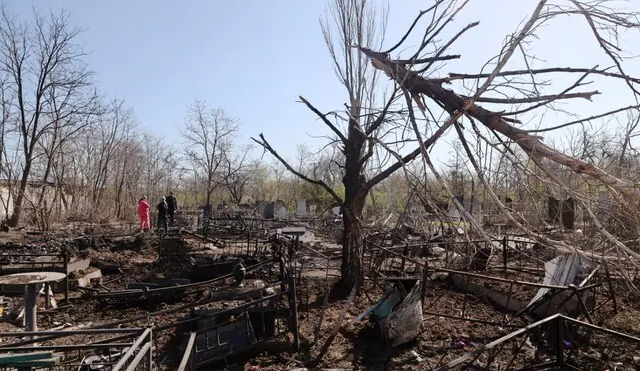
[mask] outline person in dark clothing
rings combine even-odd
[[[166,233],[168,230],[167,220],[168,206],[165,196],[164,198],[163,196],[161,202],[157,205],[158,215],[158,230],[162,227]]]
[[[178,206],[177,201],[173,193],[174,192],[169,192],[169,194],[166,198],[167,206],[168,204],[168,209],[169,225],[173,226],[174,224],[174,217],[175,213],[178,209]]]

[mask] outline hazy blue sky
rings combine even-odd
[[[81,36],[86,48],[92,52],[88,61],[96,72],[99,85],[104,93],[126,99],[142,124],[171,141],[180,141],[178,127],[183,121],[187,105],[195,98],[206,99],[211,105],[224,107],[242,122],[242,138],[264,133],[272,144],[288,156],[295,155],[296,144],[305,143],[317,148],[318,142],[308,136],[326,133],[325,129],[305,107],[295,102],[301,93],[323,111],[341,108],[346,96],[336,80],[322,37],[318,21],[327,4],[326,0],[218,1],[121,0],[99,1],[75,0],[36,0],[32,5],[43,10],[64,8],[71,12],[73,24],[87,29]],[[463,58],[449,64],[435,74],[454,72],[477,72],[487,60],[499,52],[506,35],[514,31],[536,6],[537,0],[473,0],[441,37],[446,39],[472,21],[481,21],[481,25],[457,42],[450,52],[462,54]],[[542,30],[531,48],[538,59],[533,67],[570,66],[591,68],[596,64],[609,67],[582,18],[574,21],[560,20]],[[392,1],[387,46],[399,39],[420,9],[430,6],[432,1],[416,0]],[[596,98],[595,103],[578,102],[567,108],[584,116],[622,105],[621,100],[629,100],[631,96],[619,94],[624,85],[598,83],[587,90],[598,89],[604,94]],[[31,17],[31,1],[11,0],[7,2],[10,10],[25,18]],[[541,126],[561,125],[564,119],[547,114]],[[627,39],[627,45],[635,44],[635,53],[640,49],[640,40],[637,33]],[[636,62],[632,72],[640,76],[640,63]],[[640,11],[640,1],[627,5]],[[522,66],[522,57],[515,55],[516,66]],[[447,151],[445,145],[437,150]],[[557,92],[568,85],[560,85]]]

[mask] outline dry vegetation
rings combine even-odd
[[[273,321],[284,333],[261,338],[239,353],[242,331],[235,330],[227,362],[201,367],[256,370],[331,369],[391,370],[487,368],[495,369],[562,368],[565,361],[579,369],[623,370],[640,368],[638,289],[640,206],[638,135],[640,78],[627,73],[632,45],[640,30],[639,14],[625,9],[622,1],[541,1],[533,3],[529,16],[502,45],[485,45],[498,51],[479,71],[448,72],[448,62],[474,56],[451,52],[461,38],[473,38],[480,21],[461,26],[452,21],[468,7],[468,1],[437,0],[417,15],[400,41],[386,39],[388,8],[368,1],[331,0],[320,27],[340,85],[344,87],[344,107],[315,107],[310,99],[299,99],[328,130],[326,145],[317,153],[302,145],[293,161],[267,141],[274,133],[262,133],[251,139],[273,162],[251,158],[251,148],[240,145],[240,122],[224,110],[199,99],[186,109],[181,145],[171,146],[139,127],[132,107],[101,95],[76,41],[78,33],[63,14],[40,16],[27,25],[3,8],[0,21],[0,103],[2,108],[0,166],[5,222],[1,268],[25,264],[27,254],[61,254],[75,261],[90,259],[91,265],[74,273],[74,280],[100,269],[103,278],[74,287],[65,305],[39,313],[40,329],[153,328],[153,366],[163,370],[177,369],[190,333],[202,336],[212,328],[257,323],[248,310],[233,312],[239,307],[261,304],[276,308]],[[418,337],[397,347],[386,346],[374,324],[358,317],[386,294],[388,277],[419,280],[422,316],[404,314],[404,334],[420,327]],[[570,18],[585,22],[590,32],[580,36],[600,47],[601,56],[575,56],[580,65],[548,66],[535,57],[541,29]],[[542,286],[546,262],[558,256],[589,261],[589,270],[552,289],[552,293],[574,291],[578,310],[523,308]],[[162,236],[137,232],[135,213],[136,201],[144,193],[153,201],[170,189],[177,193],[181,209],[178,226]],[[292,215],[300,198],[317,207],[313,216],[266,220],[258,205],[281,199]],[[586,100],[597,106],[606,86],[617,86],[617,105],[587,116],[564,101]],[[110,339],[105,334],[75,335],[37,341],[40,346],[74,345]],[[11,318],[21,306],[20,296],[7,299],[2,331],[21,332],[21,323]],[[233,287],[231,265],[241,255],[247,268],[246,287]],[[224,203],[230,207],[215,214],[221,220],[201,221],[201,205]],[[444,165],[438,164],[430,151],[450,138],[450,155]],[[188,276],[190,284],[176,283],[164,291],[149,286],[136,292],[133,288]],[[315,236],[298,241],[281,228],[303,226]],[[0,347],[29,342],[28,339],[0,338]],[[337,205],[343,210],[340,218],[322,213]],[[224,311],[186,320],[206,308]],[[222,279],[213,274],[219,269],[229,275]],[[253,288],[258,297],[242,296]]]

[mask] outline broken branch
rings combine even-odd
[[[328,115],[323,114],[316,108],[307,100],[303,97],[299,95],[299,99],[327,125],[340,139],[344,144],[347,140],[343,133],[326,117]]]
[[[296,170],[285,160],[281,157],[278,153],[267,141],[262,133],[259,136],[261,140],[258,140],[252,137],[251,139],[273,155],[273,156],[277,158],[287,170],[301,179],[312,184],[320,186],[328,192],[334,199],[338,203],[342,205],[343,201],[331,187],[330,187],[324,182],[320,180],[310,178],[306,176],[300,172]]]

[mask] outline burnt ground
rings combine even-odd
[[[381,287],[368,281],[363,295],[356,297],[348,311],[341,329],[322,358],[314,367],[362,370],[402,370],[433,369],[535,320],[526,316],[514,317],[513,313],[507,313],[486,300],[460,291],[445,277],[438,277],[428,282],[424,307],[425,312],[423,330],[418,339],[401,347],[388,350],[366,317],[357,323],[353,319],[383,295]],[[175,247],[175,257],[158,260],[158,239],[149,236],[124,244],[118,234],[125,236],[125,231],[94,231],[83,236],[92,240],[90,247],[78,248],[77,237],[69,237],[70,233],[27,235],[15,232],[0,236],[0,241],[5,244],[4,251],[54,252],[64,247],[75,255],[118,264],[122,269],[122,273],[104,275],[101,289],[120,290],[127,284],[159,277],[184,277],[186,268],[179,252],[189,249],[192,242],[179,242]],[[302,367],[319,354],[328,337],[337,326],[346,301],[330,301],[325,309],[323,302],[330,283],[322,274],[311,274],[302,278],[298,285],[301,350],[295,354],[290,348],[291,335],[269,343],[252,354],[236,357],[229,362],[243,369],[258,366],[263,370],[288,370]],[[211,288],[202,288],[172,301],[137,303],[100,301],[73,291],[71,306],[39,313],[38,322],[41,330],[60,328],[103,327],[107,324],[197,302],[208,295]],[[601,305],[592,316],[595,324],[640,337],[640,312],[633,297],[626,298],[624,294],[630,292],[622,286],[615,287],[617,314],[611,301],[600,300]],[[628,369],[638,352],[638,345],[595,334],[590,337],[591,345],[580,352],[581,357],[602,360],[603,355],[621,360],[618,369]],[[162,369],[175,369],[175,361],[180,356],[172,341],[174,328],[155,332],[156,353]],[[189,308],[176,313],[145,318],[113,326],[124,327],[163,327],[188,314]],[[488,271],[483,273],[515,280],[530,281],[535,278],[530,273],[513,271],[506,273]],[[101,340],[98,336],[91,338],[64,338],[52,341],[51,344],[69,344]],[[520,300],[530,299],[536,289],[515,287],[514,294]],[[20,327],[0,321],[0,331],[21,331]],[[508,285],[486,282],[485,286],[508,292]],[[243,302],[208,303],[208,307],[229,307]],[[436,314],[474,319],[490,323],[472,322],[442,317]],[[314,337],[321,315],[323,319],[318,340]]]

